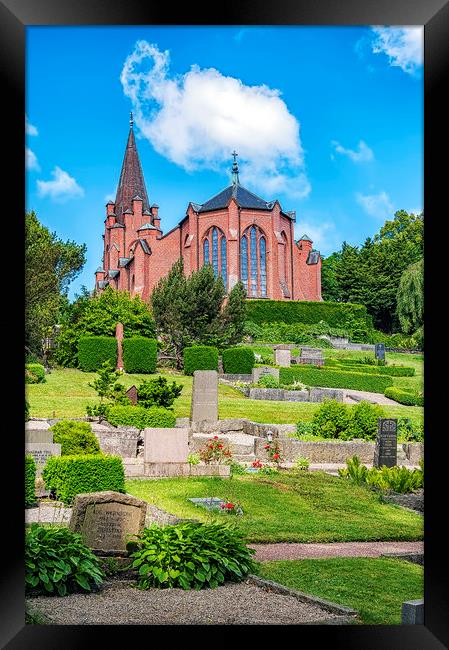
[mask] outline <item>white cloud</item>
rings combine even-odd
[[[266,193],[282,192],[295,196],[307,196],[311,188],[305,173],[299,122],[289,111],[278,90],[265,86],[248,86],[238,79],[223,75],[214,68],[202,69],[195,65],[184,75],[169,75],[169,53],[145,41],[137,41],[133,52],[127,58],[122,69],[121,80],[124,92],[132,101],[136,124],[143,135],[161,155],[189,171],[198,169],[229,170],[231,166],[231,153],[235,147],[239,154],[241,182],[246,182]]]
[[[423,63],[423,27],[372,27],[375,37],[371,44],[373,53],[378,54],[384,54],[388,56],[390,65],[400,67],[405,73],[414,74]]]
[[[325,221],[306,218],[306,220],[299,218],[297,223],[295,225],[295,239],[297,240],[304,235],[306,235],[312,240],[314,248],[318,250],[324,255],[326,255],[334,251],[337,247],[339,243],[336,228],[334,223],[330,221]]]
[[[356,194],[356,200],[363,208],[368,215],[384,220],[388,218],[392,218],[394,209],[388,194],[384,190],[378,194],[366,195],[359,193]]]
[[[37,157],[33,151],[27,147],[25,147],[25,157],[26,169],[36,171],[40,171],[40,168]]]
[[[38,135],[38,129],[28,121],[28,118],[26,114],[25,119],[25,131],[27,135],[36,136]]]
[[[372,149],[361,139],[358,144],[358,150],[353,150],[344,148],[338,141],[332,141],[335,151],[350,158],[354,163],[365,162],[370,161],[374,159],[374,155]]]
[[[37,184],[39,196],[44,197],[48,196],[58,202],[63,202],[72,198],[83,196],[84,192],[83,188],[79,186],[75,179],[66,172],[57,166],[56,166],[51,173],[55,180],[45,181],[38,180]]]

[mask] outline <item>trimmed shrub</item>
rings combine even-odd
[[[139,336],[123,340],[123,356],[124,370],[128,373],[153,373],[156,371],[157,359],[157,340]]]
[[[87,372],[91,372],[99,370],[105,361],[110,361],[115,369],[117,362],[117,341],[115,337],[101,336],[83,336],[79,338],[78,349],[78,364],[81,370]]]
[[[133,560],[132,566],[139,571],[139,586],[143,590],[151,587],[193,589],[214,588],[226,582],[239,582],[245,579],[248,574],[257,570],[257,565],[251,557],[254,551],[246,546],[242,533],[229,524],[189,522],[161,527],[155,524],[145,529],[137,541],[130,541],[127,546]]]
[[[43,383],[46,381],[45,374],[45,370],[44,366],[38,363],[26,363],[25,366],[25,383],[35,384],[38,383]]]
[[[80,591],[90,591],[101,584],[104,577],[100,560],[94,554],[83,542],[80,534],[74,533],[66,527],[57,526],[42,526],[34,523],[26,534],[25,543],[25,577],[27,594],[38,595],[55,595],[64,596],[70,593]]]
[[[161,406],[167,408],[171,408],[176,398],[181,394],[183,386],[173,381],[169,383],[166,377],[160,376],[149,380],[145,380],[140,383],[137,390],[138,395],[137,400],[139,405],[148,408],[155,406]]]
[[[80,456],[55,456],[48,459],[42,474],[46,488],[54,492],[57,498],[67,505],[71,504],[77,494],[109,490],[119,492],[125,492],[125,479],[122,459],[117,456],[108,456],[100,454]]]
[[[132,426],[142,430],[148,427],[153,428],[173,428],[176,424],[176,417],[173,411],[162,407],[152,407],[148,408],[136,406],[125,406],[117,405],[109,408],[107,414],[107,421],[114,426]]]
[[[246,318],[258,324],[276,322],[313,324],[323,320],[330,326],[336,328],[345,328],[348,322],[358,321],[364,324],[368,329],[372,329],[373,325],[371,316],[367,312],[366,307],[358,304],[317,301],[286,301],[264,300],[248,300]]]
[[[387,397],[396,401],[401,404],[408,406],[424,406],[424,396],[411,392],[406,391],[396,387],[392,386],[393,387],[387,387],[384,392],[385,397]]]
[[[80,455],[100,453],[100,448],[98,440],[92,431],[90,423],[68,420],[63,420],[54,424],[50,429],[54,434],[54,442],[61,444],[61,455]]]
[[[192,346],[184,348],[184,354],[183,358],[184,362],[184,374],[192,376],[195,370],[218,370],[218,348],[211,346]]]
[[[351,419],[348,433],[350,439],[359,438],[366,440],[375,440],[378,429],[378,418],[382,418],[385,417],[385,412],[383,408],[376,404],[372,404],[366,401],[362,401],[351,407]]]
[[[222,354],[223,369],[225,374],[251,374],[255,363],[255,358],[254,353],[250,347],[236,347],[225,349]]]
[[[403,377],[410,377],[415,375],[415,368],[402,366],[375,366],[362,363],[356,364],[348,364],[331,364],[333,369],[340,367],[346,371],[362,373],[363,374],[373,374],[384,375],[392,377],[394,376]],[[329,365],[326,359],[325,365]]]
[[[318,435],[327,438],[347,440],[351,437],[349,432],[351,421],[351,413],[350,409],[346,404],[338,402],[335,400],[325,400],[319,408],[314,414],[312,421],[314,431]]]
[[[324,366],[320,367],[310,367],[297,365],[295,368],[280,368],[280,384],[291,384],[295,381],[299,381],[311,386],[338,388],[345,388],[363,391],[380,393],[384,394],[386,388],[393,385],[392,379],[388,376],[374,375],[329,369]]]
[[[31,506],[36,503],[35,490],[36,469],[36,465],[34,459],[32,455],[25,455],[25,506]]]

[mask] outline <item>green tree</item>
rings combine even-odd
[[[323,300],[337,302],[341,301],[340,290],[336,275],[337,269],[339,265],[341,257],[341,252],[335,252],[327,257],[324,257],[322,261],[321,278],[321,291]]]
[[[404,333],[411,334],[422,328],[423,324],[424,306],[424,270],[423,257],[419,261],[412,264],[405,270],[401,277],[397,294],[397,312],[402,329]]]
[[[69,286],[73,280],[80,272],[86,260],[86,244],[77,244],[73,241],[63,241],[41,224],[35,211],[25,213],[25,344],[30,351],[42,355],[42,340],[57,321],[58,313],[64,304]]]
[[[244,335],[244,331],[246,315],[246,290],[242,282],[238,281],[230,291],[229,296],[222,313],[223,337],[222,343],[228,346],[231,346],[242,341]]]

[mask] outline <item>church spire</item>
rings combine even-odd
[[[149,202],[143,174],[135,140],[133,126],[133,115],[131,111],[130,116],[130,128],[117,191],[115,202],[115,210],[118,222],[123,224],[123,213],[128,209],[132,209],[132,200],[135,196],[139,196],[143,201],[143,210],[149,210]]]
[[[232,153],[234,160],[232,168],[232,183],[234,186],[239,185],[239,174],[238,165],[236,159],[238,155],[234,150]]]

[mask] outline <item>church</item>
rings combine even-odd
[[[321,259],[319,251],[313,250],[312,241],[305,233],[297,242],[294,237],[295,211],[284,211],[278,200],[266,201],[240,185],[237,153],[233,152],[232,181],[230,185],[202,204],[189,202],[185,215],[174,228],[163,234],[158,204],[150,203],[135,140],[131,113],[130,128],[115,200],[106,204],[103,263],[95,273],[95,289],[99,293],[108,285],[116,289],[129,291],[131,295],[140,295],[143,300],[148,301],[155,286],[169,271],[173,264],[182,256],[186,275],[206,264],[211,264],[215,274],[221,276],[228,293],[240,279],[244,285],[249,299],[300,300],[321,301]]]

